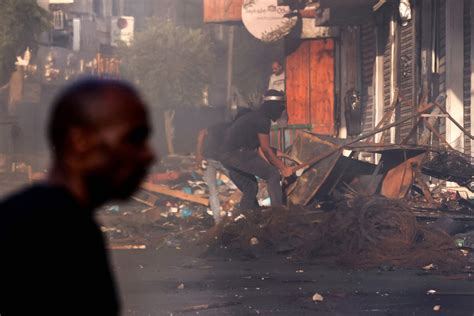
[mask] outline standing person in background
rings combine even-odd
[[[285,92],[285,73],[284,69],[282,65],[279,61],[273,61],[272,66],[272,74],[270,77],[268,86],[268,90],[274,90],[278,91]]]
[[[204,177],[209,189],[209,203],[216,224],[220,222],[221,218],[220,213],[220,204],[218,188],[216,180],[217,169],[223,169],[223,167],[218,160],[219,160],[219,150],[222,145],[226,129],[233,123],[231,122],[222,122],[201,130],[200,130],[198,134],[196,152],[196,163],[198,168],[204,169]],[[247,108],[241,108],[234,119],[234,121],[247,113],[251,112],[251,110]]]
[[[285,87],[286,83],[285,72],[282,63],[278,61],[273,61],[272,66],[272,74],[269,79],[268,90],[274,90],[279,91],[285,93]],[[278,126],[278,128],[284,128],[288,126],[288,115],[286,109],[277,121],[272,124],[272,126]]]
[[[101,230],[94,219],[94,212],[99,206],[112,199],[126,199],[137,189],[154,158],[148,143],[151,128],[149,124],[145,106],[135,89],[127,83],[115,80],[101,80],[90,78],[74,83],[62,92],[53,106],[48,129],[48,137],[52,154],[52,164],[46,181],[30,186],[0,202],[0,248],[2,252],[0,263],[0,315],[119,315],[119,302]]]
[[[251,209],[259,206],[257,201],[258,185],[256,177],[266,180],[272,206],[283,206],[283,195],[281,183],[281,177],[289,177],[293,171],[281,161],[270,146],[270,137],[269,137],[271,122],[279,119],[285,108],[285,98],[282,92],[274,90],[270,90],[265,93],[263,103],[259,109],[243,116],[238,119],[227,129],[220,155],[220,160],[224,166],[228,169],[230,178],[243,194],[240,204],[240,209]],[[268,162],[263,159],[258,153],[259,146]]]

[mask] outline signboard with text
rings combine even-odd
[[[265,42],[274,42],[279,40],[288,35],[297,22],[297,16],[285,17],[286,14],[290,13],[290,10],[288,6],[277,6],[277,0],[245,0],[242,6],[242,19],[245,26],[250,33],[256,38]]]

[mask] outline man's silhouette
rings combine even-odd
[[[52,151],[52,165],[46,181],[29,187],[9,197],[0,204],[0,315],[116,315],[119,311],[118,299],[105,248],[102,234],[93,217],[95,208],[111,199],[123,199],[129,197],[139,185],[154,157],[148,143],[150,128],[145,107],[135,90],[129,84],[113,80],[84,79],[67,88],[57,99],[53,107],[48,130],[48,136]]]

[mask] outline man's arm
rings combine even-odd
[[[204,158],[203,153],[203,147],[204,141],[208,134],[208,130],[207,129],[203,129],[199,131],[197,139],[196,154],[196,164],[200,169],[201,165],[201,164]]]
[[[287,177],[291,175],[292,174],[292,170],[289,166],[288,168],[281,160],[280,161],[270,146],[269,134],[258,134],[259,142],[263,153],[267,159],[268,162],[279,169],[281,174],[285,177]]]
[[[274,148],[275,147],[270,147],[275,154],[276,154],[277,158],[288,158],[288,155],[285,154],[278,149]],[[258,150],[258,152],[259,156],[269,163],[268,159],[266,157],[263,152],[262,148],[259,145]]]

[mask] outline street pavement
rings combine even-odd
[[[122,298],[122,312],[123,316],[140,315],[349,315],[474,315],[474,279],[469,273],[449,274],[435,274],[421,270],[394,270],[388,267],[366,271],[361,271],[328,265],[297,262],[280,254],[253,259],[225,256],[204,256],[205,246],[189,246],[180,248],[164,247],[158,249],[116,250],[112,252],[113,265]]]

